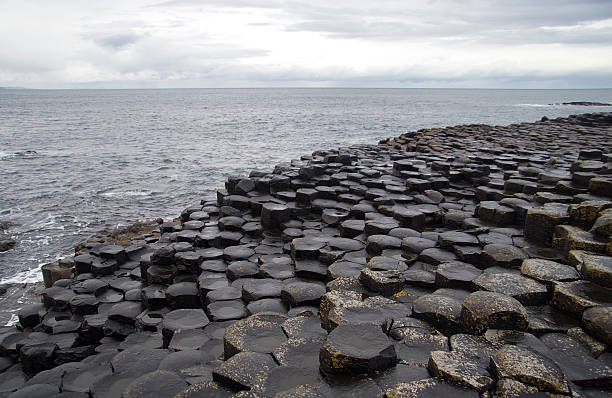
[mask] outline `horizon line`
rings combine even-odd
[[[215,89],[228,90],[235,89],[246,90],[250,89],[254,90],[267,89],[353,89],[374,90],[378,89],[395,90],[556,90],[560,91],[565,90],[610,90],[612,87],[603,87],[595,88],[591,87],[577,88],[521,88],[487,87],[376,87],[344,86],[335,87],[325,86],[289,86],[243,87],[82,87],[60,88],[43,88],[29,87],[7,86],[0,86],[0,90],[41,90],[39,91],[52,90],[203,90],[201,89],[210,90]]]

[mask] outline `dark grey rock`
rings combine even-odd
[[[553,362],[549,359],[535,352],[523,347],[509,345],[505,345],[491,357],[491,368],[499,380],[506,377],[520,381],[526,384],[537,388],[541,391],[545,391],[567,395],[570,391],[561,369]]]
[[[323,372],[334,374],[351,374],[372,373],[395,365],[397,358],[393,343],[382,331],[379,327],[372,325],[341,325],[336,328],[328,335],[327,340],[320,352],[320,365]]]
[[[520,302],[513,298],[500,293],[480,291],[471,293],[461,304],[461,313],[460,315],[462,328],[472,334],[482,334],[488,329],[506,329],[523,330],[527,329],[527,312]]]
[[[270,355],[254,352],[242,352],[233,356],[221,364],[213,370],[213,380],[220,384],[232,389],[241,390],[248,390],[255,386],[255,384],[269,372],[277,366]]]

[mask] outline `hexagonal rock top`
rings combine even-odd
[[[473,281],[474,285],[482,290],[500,293],[510,296],[516,299],[524,305],[533,305],[544,304],[548,298],[548,291],[546,286],[530,278],[518,274],[507,272],[485,272]]]
[[[288,318],[280,314],[264,313],[260,313],[238,321],[225,329],[224,336],[224,358],[228,359],[238,353],[246,351],[269,354],[273,352],[278,346],[287,341],[287,337],[280,325]]]
[[[373,325],[340,325],[329,334],[325,343],[320,352],[320,367],[322,371],[331,374],[364,374],[382,370],[395,365],[397,360],[395,348],[391,339],[383,333],[380,327]]]
[[[552,286],[552,282],[563,282],[576,280],[580,278],[580,274],[573,267],[553,261],[535,258],[524,260],[520,268],[521,273],[524,275],[534,279],[549,286]]]
[[[491,356],[491,363],[490,367],[499,379],[506,377],[514,379],[528,385],[538,388],[538,390],[564,394],[569,394],[569,387],[560,368],[551,360],[526,348],[518,346],[506,345]]]
[[[526,330],[528,325],[527,320],[527,311],[520,302],[513,298],[500,293],[481,291],[473,293],[466,297],[462,304],[460,320],[463,328],[470,333],[475,334],[482,334],[488,329],[503,329]]]
[[[445,382],[437,378],[429,378],[407,383],[400,383],[385,391],[385,397],[390,398],[404,398],[408,397],[431,398],[443,397],[464,398],[475,398],[479,397],[479,393],[473,390],[453,385]]]

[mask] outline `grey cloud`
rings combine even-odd
[[[112,49],[117,50],[132,44],[136,42],[142,38],[142,36],[137,34],[131,33],[118,33],[100,37],[93,40],[100,46]]]
[[[608,1],[591,0],[580,2],[565,0],[530,1],[518,0],[513,2],[503,1],[468,2],[464,7],[456,2],[440,1],[433,3],[437,8],[413,8],[401,2],[383,2],[380,7],[372,8],[349,7],[345,9],[340,9],[333,6],[307,6],[298,4],[289,8],[288,12],[295,16],[296,22],[286,24],[287,31],[310,31],[324,34],[330,37],[378,40],[435,39],[460,39],[483,42],[511,42],[534,43],[559,42],[563,43],[612,42],[612,37],[607,30],[592,31],[588,32],[583,29],[560,31],[550,30],[542,32],[541,27],[578,26],[582,23],[590,21],[601,21],[612,17],[612,4]]]

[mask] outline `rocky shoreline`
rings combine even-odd
[[[174,221],[141,223],[122,230],[101,233],[78,246],[74,256],[42,267],[45,284],[40,303],[21,308],[17,325],[0,329],[0,397],[446,397],[610,397],[612,384],[612,112],[501,126],[471,125],[418,130],[378,143],[317,152],[274,168],[272,173],[254,171],[247,177],[229,178],[217,197],[186,209]]]

